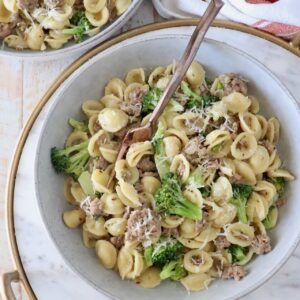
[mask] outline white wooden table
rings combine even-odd
[[[5,214],[5,185],[10,161],[18,136],[30,113],[35,105],[44,93],[48,87],[64,69],[82,54],[82,53],[67,58],[42,62],[36,62],[29,60],[22,61],[15,58],[8,58],[0,57],[0,273],[11,270],[13,267],[9,250],[5,227],[5,222],[4,218]],[[124,26],[123,31],[146,24],[162,20],[155,11],[150,0],[145,0],[133,18]]]

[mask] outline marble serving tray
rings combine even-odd
[[[97,299],[109,299],[104,295],[100,294],[73,272],[66,264],[49,237],[41,218],[35,197],[33,175],[34,167],[33,163],[37,142],[44,119],[51,105],[51,100],[43,108],[30,131],[25,143],[16,175],[13,204],[14,227],[19,255],[31,289],[27,286],[27,292],[31,298],[36,297],[40,299],[91,299],[97,297]],[[224,42],[244,51],[254,57],[275,73],[275,74],[287,87],[300,104],[300,58],[289,51],[269,41],[246,32],[220,27],[214,27],[209,30],[207,37],[213,39]],[[285,266],[267,283],[246,297],[249,299],[272,299],[277,300],[286,298],[296,299],[300,289],[300,278],[298,270],[300,265],[300,247],[296,251]],[[192,27],[181,26],[175,30],[180,34],[188,34],[192,32]],[[168,34],[172,29],[160,29],[160,34]],[[18,258],[14,254],[16,262]],[[183,25],[188,23],[182,21]]]

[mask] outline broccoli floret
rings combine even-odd
[[[173,238],[161,237],[157,243],[151,246],[147,247],[144,251],[144,258],[150,263],[161,268],[168,263],[173,260],[176,260],[181,255],[183,250],[183,246],[180,242]]]
[[[68,123],[74,130],[75,131],[81,131],[86,132],[88,130],[88,126],[87,122],[82,122],[77,120],[73,118],[69,118]]]
[[[155,152],[154,158],[155,162],[160,178],[163,178],[170,170],[170,163],[167,158],[163,141],[164,133],[165,130],[163,126],[159,123],[158,129],[157,130],[152,140],[152,144],[154,148],[154,154]]]
[[[150,246],[144,249],[144,260],[146,267],[149,267],[153,265],[152,256],[153,250],[153,246]]]
[[[246,206],[247,201],[252,191],[252,187],[248,185],[233,185],[233,198],[230,199],[230,203],[234,204],[235,205],[237,209],[237,213],[239,221],[243,223],[247,223]]]
[[[207,186],[203,187],[199,189],[201,193],[202,197],[206,198],[210,196],[211,192],[211,190],[210,186]]]
[[[247,249],[242,247],[238,245],[233,245],[233,244],[229,246],[228,250],[231,254],[232,255],[232,259],[233,263],[237,263],[242,261],[246,258],[247,250]]]
[[[219,99],[215,96],[209,93],[209,94],[201,96],[197,94],[190,89],[188,85],[185,81],[182,81],[181,86],[181,88],[184,94],[188,97],[189,97],[189,100],[186,105],[187,108],[190,109],[195,108],[193,107],[200,108],[205,107],[210,105],[214,102],[218,100]]]
[[[72,176],[76,181],[81,174],[81,173],[85,171],[87,167],[89,159],[89,153],[87,148],[89,142],[88,140],[79,144],[65,148],[66,149],[61,149],[54,147],[51,150],[51,161],[54,168],[57,172],[67,174]]]
[[[180,184],[176,174],[169,172],[163,177],[161,186],[155,194],[154,199],[155,197],[155,203],[157,211],[170,215],[179,215],[191,219],[196,220],[200,220],[202,217],[202,212],[200,208],[195,204],[185,199],[182,193]]]
[[[278,194],[279,198],[280,197],[284,194],[285,188],[285,181],[283,177],[267,177],[267,181],[268,181],[274,185]]]
[[[63,31],[64,34],[73,35],[75,40],[79,43],[82,41],[84,34],[88,33],[86,32],[93,28],[92,24],[90,23],[85,14],[83,11],[76,11],[70,20],[70,23],[75,26],[74,27],[65,29]]]
[[[269,230],[275,227],[277,220],[278,214],[278,210],[275,206],[271,206],[269,209],[268,213],[266,217],[262,222],[266,229]]]
[[[170,278],[170,279],[178,281],[179,280],[187,275],[187,271],[185,269],[183,265],[183,259],[181,258],[176,260],[171,261],[165,265],[160,273],[160,278],[163,280]]]
[[[205,81],[208,86],[211,86],[213,84],[213,80],[209,78],[205,77]]]
[[[190,186],[196,188],[200,188],[204,186],[204,182],[203,173],[202,171],[199,167],[197,168],[191,172],[191,173],[185,184],[187,185],[185,186]]]
[[[153,111],[157,105],[160,99],[162,93],[161,90],[155,87],[152,88],[151,87],[145,95],[144,95],[142,103],[142,112],[147,113],[149,113]]]

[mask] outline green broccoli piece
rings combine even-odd
[[[171,261],[165,265],[160,273],[160,278],[163,280],[170,278],[171,279],[177,281],[186,276],[187,274],[187,272],[183,265],[183,260],[181,257],[180,259]]]
[[[247,249],[238,245],[237,245],[231,244],[228,249],[229,253],[231,253],[232,257],[232,259],[233,263],[237,263],[242,261],[246,258],[247,250]]]
[[[267,181],[268,181],[274,185],[278,194],[279,198],[280,197],[284,194],[285,188],[285,181],[283,177],[267,177]]]
[[[225,88],[223,83],[220,81],[218,81],[217,84],[217,90],[224,90],[224,88]]]
[[[187,186],[195,187],[196,188],[200,188],[204,187],[204,181],[203,174],[202,170],[198,167],[190,173],[190,175],[185,184]]]
[[[195,220],[200,220],[202,217],[202,212],[200,208],[195,204],[185,199],[182,193],[180,184],[176,174],[169,172],[162,179],[162,184],[154,196],[155,200],[156,210],[162,213],[170,215],[180,215],[180,216]]]
[[[64,173],[72,176],[76,181],[80,175],[86,170],[90,156],[89,157],[88,146],[89,141],[88,140],[79,144],[68,147],[64,149],[61,149],[54,147],[51,150],[51,161],[54,168],[57,171],[55,172]]]
[[[150,246],[144,249],[144,260],[146,267],[149,267],[153,265],[152,256],[153,250],[153,246]]]
[[[201,193],[202,197],[206,198],[210,196],[211,192],[211,190],[210,186],[207,186],[203,187],[199,189]]]
[[[147,113],[149,113],[153,111],[157,105],[160,99],[162,93],[161,90],[155,87],[151,88],[150,86],[150,88],[146,94],[144,95],[142,103],[142,112]]]
[[[184,111],[184,107],[178,102],[173,99],[171,99],[169,103],[166,107],[164,111],[165,112],[180,112]]]
[[[183,250],[183,246],[177,239],[165,237],[161,237],[157,243],[151,246],[147,247],[144,251],[144,258],[146,258],[149,264],[151,261],[153,265],[161,268],[168,263],[173,260],[176,260],[181,255]]]
[[[205,81],[208,86],[211,86],[213,84],[213,80],[209,78],[205,77]]]
[[[163,141],[164,133],[165,130],[163,126],[159,123],[158,129],[157,130],[152,140],[152,144],[154,148],[154,158],[155,162],[160,178],[163,178],[170,170],[170,163],[166,155],[165,148]]]
[[[269,230],[275,227],[277,221],[278,213],[278,208],[277,210],[276,206],[271,206],[269,209],[268,213],[266,217],[262,222],[266,229]]]
[[[189,101],[187,102],[186,107],[189,109],[191,109],[195,107],[198,108],[206,107],[210,105],[214,102],[218,100],[218,98],[210,93],[202,96],[197,94],[190,89],[188,85],[185,81],[182,81],[181,86],[181,88],[184,94],[189,97]]]
[[[251,186],[247,185],[233,185],[233,198],[230,199],[230,203],[236,206],[237,209],[237,213],[239,221],[243,223],[247,223],[246,206],[247,201],[249,197],[253,190]]]
[[[74,27],[65,29],[62,31],[64,34],[73,35],[75,40],[79,43],[82,42],[84,34],[86,34],[89,30],[93,28],[92,24],[90,23],[85,14],[83,11],[78,11],[76,12],[75,12],[70,20],[70,23],[75,26]]]
[[[77,120],[73,118],[69,118],[68,123],[74,130],[75,131],[81,131],[86,132],[88,129],[88,123],[83,121],[83,122]]]

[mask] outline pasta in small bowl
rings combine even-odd
[[[44,0],[40,1],[34,0],[0,0],[0,41],[2,45],[0,55],[8,55],[17,56],[25,58],[41,57],[42,58],[56,57],[82,50],[87,49],[108,38],[120,28],[133,14],[141,2],[141,0]]]
[[[156,297],[180,299],[190,292],[191,299],[197,299],[197,291],[204,296],[219,299],[237,298],[254,286],[267,270],[260,265],[267,265],[268,273],[287,242],[284,233],[291,219],[286,218],[290,205],[296,206],[294,195],[297,170],[287,161],[297,153],[288,146],[293,153],[288,156],[282,150],[282,141],[289,146],[291,141],[286,133],[288,115],[276,108],[282,102],[268,102],[274,95],[286,97],[285,91],[268,72],[249,58],[226,46],[210,41],[205,41],[203,52],[192,64],[159,120],[156,131],[151,140],[132,144],[123,159],[116,161],[118,148],[127,130],[147,123],[176,67],[176,61],[171,61],[166,53],[157,66],[146,54],[158,51],[157,42],[146,41],[122,48],[122,62],[118,70],[109,66],[118,56],[118,49],[99,57],[96,63],[83,65],[80,73],[69,78],[64,86],[57,92],[53,109],[44,126],[44,134],[39,141],[39,154],[36,163],[37,193],[42,214],[51,236],[65,258],[86,279],[99,289],[121,299],[152,299]],[[91,80],[101,66],[107,72],[100,85]],[[48,181],[55,192],[45,196],[40,188]],[[116,175],[112,186],[107,187],[108,180],[113,169]],[[214,57],[222,57],[226,63],[222,68]],[[269,82],[273,90],[264,88],[263,79]],[[53,129],[51,123],[63,129],[59,134]],[[159,45],[168,47],[169,39],[165,38]],[[296,114],[292,104],[288,114]],[[289,205],[281,208],[288,197]],[[109,283],[103,285],[104,278],[109,278]],[[132,57],[132,50],[136,53],[136,61]],[[174,58],[180,52],[172,51]],[[171,43],[179,43],[175,38]]]

